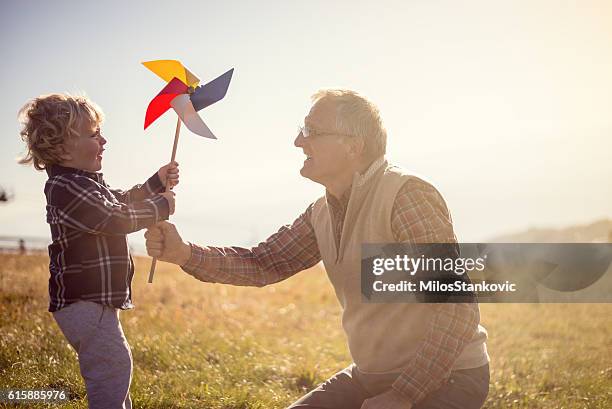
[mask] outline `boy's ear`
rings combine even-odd
[[[63,162],[71,161],[73,158],[71,154],[67,150],[65,145],[62,145],[61,148],[60,158],[62,161]]]

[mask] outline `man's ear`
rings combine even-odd
[[[362,156],[365,150],[365,141],[363,137],[350,137],[349,142],[349,151],[348,151],[351,156],[358,157]]]

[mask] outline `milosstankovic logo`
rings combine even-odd
[[[423,244],[388,243],[384,244],[366,244],[362,245],[361,288],[364,302],[592,302],[612,302],[612,243],[558,244],[532,244],[481,243]]]

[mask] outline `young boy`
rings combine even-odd
[[[78,355],[81,374],[85,382],[90,408],[132,408],[129,393],[132,370],[132,355],[119,320],[119,310],[132,309],[131,286],[134,269],[126,235],[167,219],[174,211],[174,196],[172,192],[164,193],[165,185],[175,186],[178,182],[178,164],[174,162],[162,167],[142,185],[138,185],[127,191],[115,190],[108,186],[100,173],[106,141],[99,131],[103,116],[99,107],[85,97],[62,94],[51,94],[36,98],[26,104],[19,113],[23,128],[20,134],[28,147],[27,155],[20,163],[32,163],[37,170],[45,169],[49,177],[44,190],[47,201],[47,221],[51,227],[52,243],[49,247],[50,265],[49,293],[50,299],[49,309],[63,333]]]

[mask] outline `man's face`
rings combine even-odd
[[[99,129],[98,124],[94,124],[83,120],[79,130],[79,136],[67,143],[65,147],[69,158],[64,164],[67,166],[87,171],[94,172],[101,170],[102,164],[102,155],[106,141],[102,136]]]
[[[301,148],[307,157],[300,171],[301,175],[323,185],[346,174],[352,174],[352,167],[354,159],[349,155],[349,148],[344,140],[344,136],[338,134],[336,128],[336,106],[330,101],[320,101],[313,106],[304,121],[304,126],[311,130],[313,134],[306,138],[301,132],[294,141],[295,146]]]

